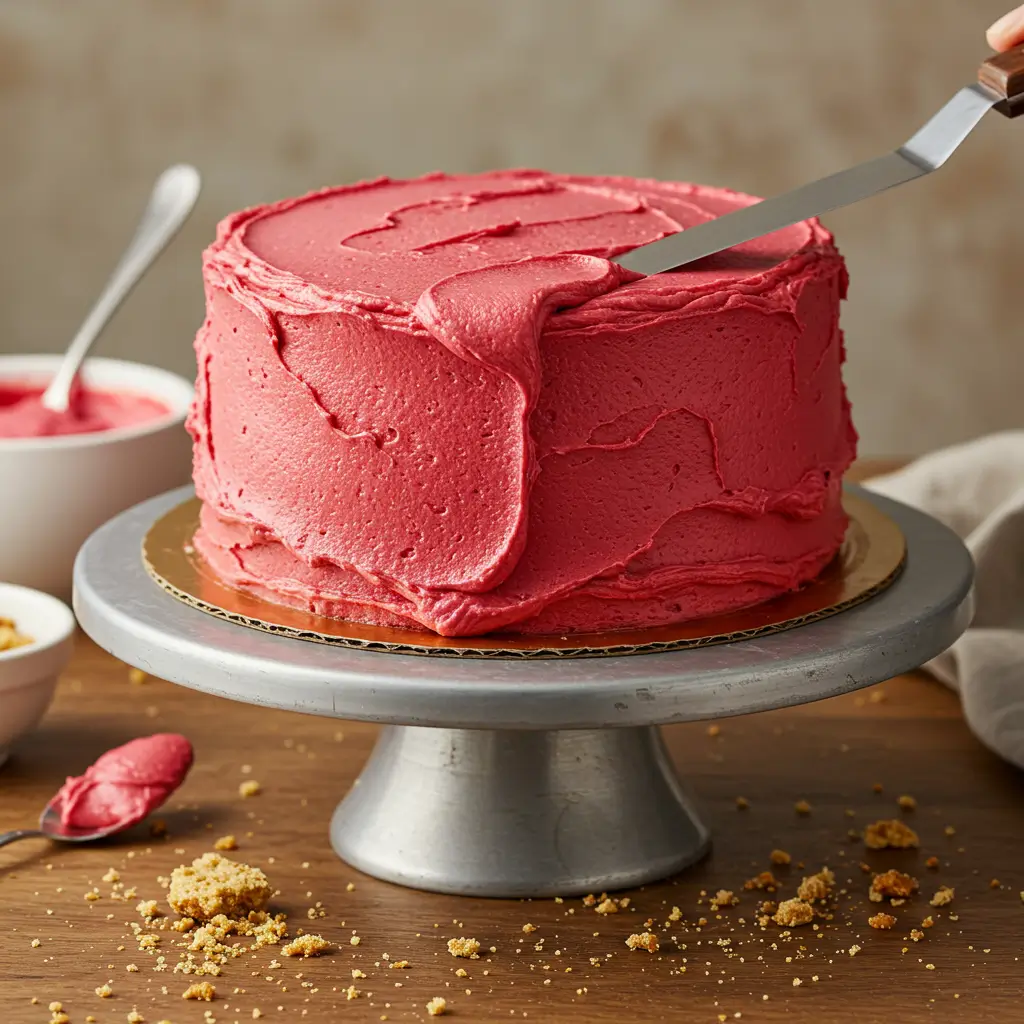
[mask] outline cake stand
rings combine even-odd
[[[966,629],[972,613],[972,560],[957,536],[930,517],[882,497],[861,493],[899,525],[907,542],[907,564],[893,584],[861,605],[798,628],[722,645],[629,656],[543,660],[439,658],[329,646],[251,629],[191,607],[162,590],[146,572],[139,552],[150,525],[191,495],[187,487],[147,502],[110,521],[90,538],[79,554],[74,573],[74,607],[82,627],[101,646],[120,659],[157,676],[205,692],[261,706],[385,724],[365,769],[334,813],[330,838],[339,857],[368,874],[410,887],[457,894],[512,897],[572,894],[629,887],[664,877],[697,861],[708,849],[709,836],[667,757],[658,725],[749,713],[817,700],[867,686],[918,666],[947,648]]]

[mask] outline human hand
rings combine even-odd
[[[987,41],[992,48],[1001,53],[1019,44],[1024,43],[1024,4],[1004,15],[989,27],[986,34]]]

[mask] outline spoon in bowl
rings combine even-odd
[[[179,164],[166,169],[156,181],[147,206],[133,238],[104,289],[68,347],[60,367],[42,396],[41,403],[47,409],[57,413],[66,412],[69,407],[71,390],[81,365],[95,340],[135,285],[177,232],[193,209],[200,190],[200,175],[191,165]]]

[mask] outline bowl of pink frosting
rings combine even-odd
[[[65,599],[70,595],[73,565],[78,549],[93,531],[116,514],[141,501],[188,482],[191,475],[191,443],[183,425],[193,393],[193,383],[162,369],[113,359],[95,358],[85,362],[69,411],[58,415],[48,411],[41,404],[42,393],[60,363],[59,355],[0,355],[0,581],[31,587]]]
[[[59,676],[71,657],[76,620],[69,607],[52,596],[29,588],[0,583],[0,620],[13,623],[20,637],[19,645],[0,648],[0,765],[6,760],[11,744],[35,727],[50,704]]]

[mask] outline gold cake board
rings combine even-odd
[[[192,497],[160,517],[144,537],[141,554],[148,573],[167,592],[200,611],[252,628],[317,643],[382,652],[461,658],[515,658],[526,659],[600,657],[662,652],[731,642],[763,636],[823,619],[862,603],[889,586],[898,577],[906,556],[906,544],[899,526],[867,499],[846,491],[842,500],[850,522],[840,553],[816,578],[801,589],[753,607],[697,621],[645,629],[559,635],[492,634],[468,637],[446,637],[427,631],[375,626],[324,617],[290,607],[275,604],[223,583],[190,544],[199,520],[200,501]]]

